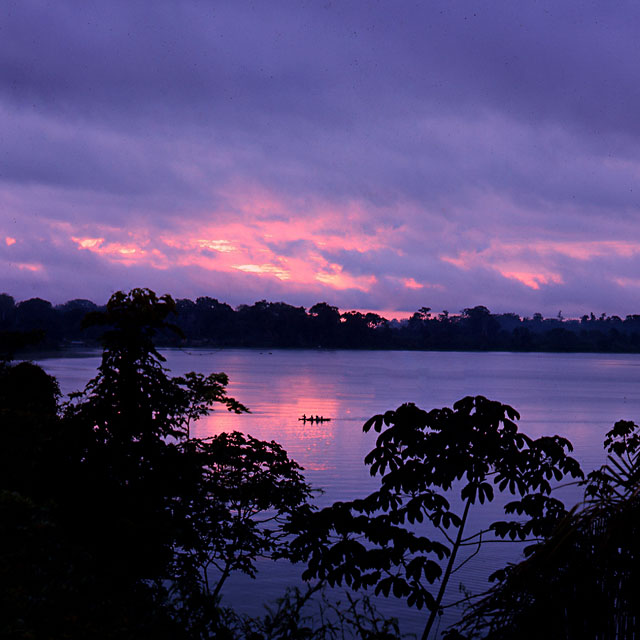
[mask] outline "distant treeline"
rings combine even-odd
[[[549,351],[582,352],[640,352],[640,315],[614,316],[588,314],[579,319],[545,318],[539,313],[523,318],[515,313],[492,314],[485,306],[468,307],[458,314],[434,313],[424,306],[405,321],[389,320],[376,314],[351,311],[341,313],[337,307],[321,302],[307,309],[280,302],[257,301],[252,305],[241,305],[236,308],[210,297],[200,297],[195,300],[181,299],[176,301],[177,314],[172,320],[181,333],[165,331],[158,341],[164,346],[195,346],[218,347],[380,349]],[[98,345],[99,333],[95,328],[82,328],[85,313],[104,309],[88,300],[77,299],[55,306],[43,299],[34,298],[17,303],[10,295],[0,293],[0,336],[14,336],[25,331],[37,348],[53,348],[74,345]]]

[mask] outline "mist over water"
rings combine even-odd
[[[556,434],[567,437],[574,445],[574,454],[586,472],[604,463],[603,436],[617,419],[640,419],[640,355],[523,353],[255,350],[242,349],[208,350],[165,350],[166,365],[175,376],[191,370],[199,372],[224,371],[230,378],[229,393],[251,409],[251,414],[235,415],[220,409],[193,425],[192,436],[204,437],[224,431],[239,430],[265,440],[276,440],[304,467],[307,481],[325,492],[317,498],[318,505],[364,496],[376,488],[379,480],[370,477],[362,459],[374,446],[376,433],[363,434],[362,425],[370,417],[410,401],[425,409],[447,406],[466,395],[481,395],[514,406],[521,414],[520,429],[533,437]],[[301,571],[284,562],[269,566],[256,581],[240,576],[230,581],[224,601],[249,614],[261,613],[263,603],[281,595],[287,585],[293,583]],[[457,586],[460,582],[473,591],[485,590],[487,575],[507,561],[517,560],[521,544],[489,544],[450,583],[450,599],[458,599]],[[98,351],[77,357],[45,359],[40,364],[58,378],[63,394],[80,389],[94,374],[99,362]],[[402,619],[405,631],[418,631],[424,623],[425,613],[407,609],[400,600],[380,598],[381,609]],[[506,501],[498,499],[487,508],[477,507],[469,532],[502,517],[501,505]],[[331,422],[309,423],[298,420],[303,414],[330,417]],[[562,493],[567,502],[578,499],[580,491],[569,488]],[[444,615],[441,627],[457,618],[455,611]]]

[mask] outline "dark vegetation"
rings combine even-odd
[[[169,297],[158,298],[150,291],[136,290],[128,294],[114,294],[104,313],[88,315],[86,323],[105,326],[103,358],[96,377],[68,402],[60,405],[56,381],[32,363],[4,364],[0,370],[0,400],[3,444],[0,465],[1,552],[0,638],[202,638],[233,634],[216,607],[218,595],[232,570],[253,574],[257,558],[287,553],[280,527],[289,514],[306,501],[310,490],[300,474],[299,468],[276,442],[262,442],[237,432],[203,440],[189,438],[189,423],[219,404],[233,412],[248,410],[224,392],[228,380],[224,374],[169,376],[153,343],[155,331],[172,328],[165,321],[175,305]]]
[[[381,484],[371,495],[317,510],[300,468],[279,445],[236,432],[205,439],[190,438],[190,424],[217,406],[240,414],[248,409],[227,394],[225,374],[170,376],[153,340],[181,330],[170,322],[175,305],[171,298],[140,289],[114,295],[103,311],[92,310],[81,322],[102,335],[103,358],[95,378],[67,401],[61,401],[56,381],[33,363],[2,361],[0,372],[0,638],[260,639],[387,639],[400,637],[397,621],[383,619],[363,594],[374,591],[425,611],[423,639],[435,636],[439,614],[449,606],[467,607],[461,621],[448,638],[638,638],[640,631],[640,530],[640,427],[633,422],[619,421],[606,436],[607,464],[584,478],[567,440],[558,436],[531,439],[517,428],[518,413],[511,407],[479,396],[463,398],[451,408],[423,411],[411,403],[370,419],[363,428],[380,434],[365,461]],[[230,574],[240,571],[254,576],[260,558],[279,558],[306,563],[307,591],[291,590],[259,618],[242,617],[223,605],[221,597]],[[528,541],[524,560],[494,573],[494,586],[482,594],[465,593],[455,604],[447,592],[451,576],[490,542]],[[469,512],[506,494],[505,519],[469,532]],[[586,499],[570,510],[553,495],[554,486],[567,480],[581,483]],[[325,585],[351,588],[340,605],[323,593]],[[29,339],[7,333],[8,352],[11,339]]]
[[[432,313],[430,308],[423,307],[405,321],[390,321],[374,313],[343,312],[323,301],[307,309],[280,302],[260,301],[234,308],[211,297],[200,297],[195,302],[182,298],[175,302],[173,323],[181,329],[181,335],[165,329],[159,331],[156,340],[160,346],[200,346],[223,347],[459,350],[551,351],[570,352],[640,352],[640,315],[612,316],[588,314],[579,319],[545,318],[537,312],[532,318],[522,318],[514,313],[493,314],[484,306],[466,308],[458,314]],[[7,354],[8,344],[19,349],[37,343],[38,348],[56,348],[75,344],[98,345],[101,336],[99,328],[82,324],[85,313],[105,310],[88,300],[72,300],[56,307],[38,297],[17,303],[8,294],[0,294],[0,354]],[[17,332],[21,333],[24,344],[16,344]]]
[[[551,534],[567,513],[562,502],[550,496],[552,480],[583,477],[579,464],[567,454],[571,443],[559,436],[531,439],[519,431],[515,421],[519,416],[513,408],[479,396],[465,398],[450,408],[423,411],[411,403],[372,418],[363,427],[380,432],[375,448],[365,459],[373,475],[380,475],[380,489],[365,498],[346,503],[337,503],[320,511],[304,514],[301,526],[305,531],[295,539],[294,548],[307,563],[306,577],[328,580],[330,584],[346,584],[356,589],[371,586],[376,592],[406,600],[407,605],[430,610],[422,638],[428,638],[438,615],[442,611],[448,582],[459,565],[480,550],[483,540],[543,538]],[[516,513],[524,518],[490,524],[485,530],[467,532],[469,511],[493,500],[497,491],[509,493],[518,498],[506,505],[507,515]]]

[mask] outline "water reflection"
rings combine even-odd
[[[261,375],[256,371],[250,372],[246,371],[239,372],[244,378],[236,377],[230,387],[230,393],[250,406],[251,414],[238,415],[217,411],[194,425],[193,432],[197,437],[204,437],[231,430],[240,430],[262,439],[276,439],[308,471],[330,471],[336,469],[337,461],[331,453],[335,448],[336,431],[340,428],[341,417],[345,412],[332,379],[299,369],[285,368],[276,364],[276,371],[263,372],[267,380],[260,381]],[[325,422],[300,421],[303,415],[319,415],[332,419]],[[173,364],[176,358],[170,357]]]
[[[202,437],[237,429],[262,439],[278,441],[307,471],[308,478],[326,490],[327,499],[350,499],[374,485],[361,461],[374,444],[374,434],[362,434],[362,423],[371,416],[411,401],[426,409],[448,406],[463,396],[481,394],[513,406],[521,413],[521,428],[534,437],[559,433],[573,441],[576,456],[588,470],[603,463],[602,437],[617,419],[640,419],[640,355],[608,354],[378,352],[356,351],[301,351],[217,350],[166,350],[167,364],[173,373],[225,371],[230,377],[229,393],[249,407],[253,413],[239,416],[219,410],[194,425],[193,434]],[[46,369],[58,377],[64,394],[82,387],[94,374],[99,361],[98,351],[81,358],[59,358],[42,361]],[[314,424],[297,421],[304,413],[332,417],[331,422]]]
[[[533,437],[558,433],[569,438],[575,446],[575,455],[587,470],[603,463],[602,437],[617,419],[640,420],[640,355],[558,354],[298,351],[216,350],[167,351],[167,366],[177,375],[193,369],[200,372],[225,371],[230,377],[229,393],[251,409],[251,415],[235,415],[219,409],[193,426],[192,434],[201,438],[225,431],[239,430],[261,439],[278,441],[305,469],[307,480],[326,491],[319,499],[321,504],[366,495],[378,485],[362,462],[365,455],[374,446],[375,433],[363,434],[362,425],[367,418],[411,400],[425,409],[450,405],[465,395],[480,394],[514,406],[521,414],[520,428]],[[261,612],[261,601],[278,595],[297,573],[288,566],[280,565],[269,569],[259,583],[239,577],[232,582],[235,590],[228,597],[251,613]],[[82,387],[94,374],[99,361],[97,353],[85,358],[43,360],[45,369],[58,377],[64,394]],[[483,590],[490,570],[519,555],[519,544],[508,548],[494,544],[459,577],[466,587]],[[385,611],[401,615],[408,620],[422,620],[422,613],[406,614],[403,606],[390,599]],[[303,423],[297,419],[309,413],[331,417],[331,423]],[[497,506],[483,512],[482,519],[499,519]]]

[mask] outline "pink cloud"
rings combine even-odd
[[[505,278],[514,279],[520,282],[531,289],[538,290],[540,289],[540,285],[551,284],[549,283],[562,284],[562,278],[557,274],[551,273],[549,274],[543,273],[519,272],[499,271]]]
[[[341,251],[362,253],[383,248],[392,250],[392,231],[382,225],[366,226],[367,211],[352,202],[341,209],[305,204],[307,216],[298,216],[289,208],[303,205],[281,200],[267,193],[249,189],[238,201],[231,201],[231,194],[227,194],[227,210],[201,216],[205,221],[195,226],[192,221],[176,226],[172,231],[153,236],[144,228],[129,230],[100,227],[84,228],[78,234],[68,222],[64,228],[79,250],[86,250],[109,262],[130,266],[138,265],[164,269],[170,266],[197,267],[204,270],[226,273],[241,272],[262,278],[266,277],[310,287],[321,285],[337,290],[355,289],[368,293],[376,283],[378,278],[372,273],[351,273],[345,265],[328,256]]]
[[[409,289],[420,289],[425,288],[423,284],[419,283],[413,278],[407,278],[403,280],[403,282],[404,286]]]
[[[292,277],[290,272],[275,265],[271,264],[264,264],[260,265],[252,264],[246,264],[244,265],[234,265],[234,268],[240,271],[261,275],[272,275],[281,280],[288,280]]]
[[[323,272],[316,274],[315,280],[330,286],[335,289],[357,289],[363,291],[368,291],[376,284],[377,279],[374,275],[364,276],[352,276],[339,270],[332,273]]]
[[[552,284],[562,284],[565,280],[562,273],[569,268],[565,258],[586,262],[596,258],[609,257],[630,258],[640,253],[640,243],[628,241],[555,241],[507,242],[494,240],[485,249],[474,251],[461,251],[455,255],[441,255],[441,260],[466,271],[479,268],[489,269],[498,273],[505,278],[515,280],[534,290],[539,290],[542,286]]]
[[[147,265],[157,269],[167,269],[166,256],[157,248],[148,248],[149,242],[129,241],[124,243],[115,241],[107,242],[101,237],[81,237],[71,236],[71,240],[77,244],[79,250],[87,250],[108,260],[128,266],[140,264]]]
[[[104,242],[104,238],[88,238],[90,237],[82,238],[72,237],[72,240],[77,243],[80,248],[84,249],[94,250],[99,253],[100,247]]]
[[[39,272],[43,272],[43,265],[36,263],[16,263],[13,265],[22,271]]]
[[[624,288],[636,288],[640,287],[640,279],[636,278],[619,277],[614,279],[615,283]]]

